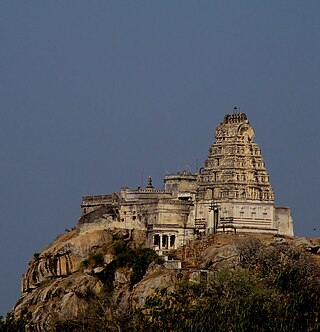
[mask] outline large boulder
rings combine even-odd
[[[239,264],[240,258],[239,252],[235,244],[230,244],[220,247],[215,246],[217,245],[213,245],[204,250],[201,255],[201,259],[202,263],[199,266],[200,269],[219,270],[229,268],[235,268]]]

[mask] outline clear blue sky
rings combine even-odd
[[[188,164],[195,170],[196,160],[201,167],[213,140],[213,129],[236,104],[246,113],[256,132],[256,142],[261,146],[278,205],[290,206],[294,219],[295,234],[302,236],[320,236],[318,209],[319,202],[320,136],[320,1],[181,1],[95,1],[34,1],[0,1],[0,142],[1,146],[0,183],[1,230],[0,235],[0,315],[9,311],[18,297],[21,277],[34,253],[39,251],[65,230],[74,226],[79,216],[81,196],[87,194],[111,193],[123,186],[135,188],[141,185],[141,174],[153,176],[155,184],[161,188],[164,173],[177,171]]]

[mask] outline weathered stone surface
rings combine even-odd
[[[155,290],[163,288],[167,288],[169,290],[174,290],[174,284],[176,280],[175,273],[161,266],[157,266],[157,268],[152,270],[151,272],[147,274],[143,280],[134,286],[133,290],[130,296],[130,302],[133,308],[138,308],[143,306],[145,301],[147,297],[155,293]]]
[[[72,315],[79,315],[86,307],[85,297],[89,294],[98,293],[103,285],[100,280],[92,275],[94,273],[93,269],[87,269],[86,272],[81,273],[81,262],[86,259],[98,248],[109,248],[113,240],[112,234],[105,231],[97,231],[86,234],[78,235],[76,231],[71,231],[61,236],[39,254],[35,254],[34,260],[30,261],[28,269],[22,279],[22,290],[23,294],[17,303],[14,312],[16,316],[21,316],[27,310],[32,317],[32,321],[39,330],[47,330],[50,319],[55,319],[60,315],[65,316],[68,311]],[[106,250],[105,254],[111,255]]]
[[[97,267],[93,270],[94,274],[99,274],[104,271],[104,267]]]
[[[81,317],[81,313],[82,315],[88,307],[88,303],[85,300],[75,293],[66,293],[61,300],[61,307],[60,316],[66,318],[71,317],[69,318],[74,318]]]
[[[58,240],[45,249],[42,253],[37,255],[30,263],[27,271],[22,279],[22,292],[37,288],[42,283],[49,279],[69,275],[79,270],[81,261],[88,257],[93,248],[97,248],[112,243],[112,235],[104,231],[97,231],[86,234],[80,236],[76,236],[75,230],[64,235]]]
[[[293,241],[294,244],[302,247],[308,251],[312,252],[314,254],[319,254],[320,252],[320,244],[319,239],[315,239],[302,237],[296,237]]]
[[[104,261],[106,264],[110,264],[115,258],[116,257],[112,254],[108,254],[104,255]]]
[[[114,282],[118,284],[124,284],[129,283],[127,282],[131,279],[129,278],[128,277],[127,272],[126,274],[124,270],[120,271],[119,270],[115,272],[115,277]]]
[[[237,266],[240,260],[239,253],[237,247],[233,244],[229,244],[218,248],[214,245],[209,247],[202,253],[201,258],[203,262],[199,267],[202,269],[212,269],[217,270],[229,268]]]
[[[29,267],[22,280],[22,292],[28,291],[36,288],[42,283],[52,278],[62,276],[66,276],[74,272],[78,271],[80,264],[80,260],[74,255],[70,252],[68,252],[63,255],[59,255],[51,254],[41,255],[39,259],[34,260],[30,262]]]
[[[91,294],[98,294],[103,285],[100,280],[95,277],[77,272],[65,278],[58,278],[50,280],[30,292],[24,293],[22,297],[18,302],[14,310],[15,317],[20,317],[24,315],[28,312],[30,316],[28,320],[32,322],[32,328],[42,331],[50,330],[48,324],[52,324],[58,317],[66,319],[80,317],[82,313],[87,309],[89,303],[84,299]]]
[[[312,247],[314,245],[311,239],[303,237],[296,237],[293,239],[293,243],[298,246],[305,247],[305,248],[308,247]]]

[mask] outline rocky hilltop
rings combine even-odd
[[[150,177],[146,188],[131,189],[125,187],[116,193],[83,197],[81,205],[82,214],[75,229],[60,236],[40,253],[35,253],[22,280],[22,294],[13,311],[13,316],[31,331],[208,331],[225,331],[246,330],[250,331],[271,330],[280,331],[284,328],[305,331],[320,328],[320,272],[319,268],[320,244],[318,239],[294,238],[290,208],[274,206],[274,196],[260,148],[253,140],[255,132],[246,115],[235,108],[233,114],[227,114],[215,131],[215,138],[203,167],[195,174],[186,171],[166,175],[164,179],[164,190],[154,188]]]
[[[100,230],[85,234],[78,234],[76,230],[72,230],[61,236],[41,252],[35,254],[22,278],[22,296],[17,302],[13,312],[16,318],[21,318],[27,323],[27,327],[31,330],[38,331],[51,330],[58,321],[80,319],[87,310],[93,299],[103,292],[107,293],[111,304],[117,307],[117,311],[126,310],[128,306],[138,306],[142,304],[146,296],[152,293],[155,288],[172,284],[174,279],[174,271],[166,269],[163,265],[154,263],[143,280],[139,280],[145,273],[144,268],[146,269],[151,261],[156,260],[157,256],[151,249],[143,248],[140,238],[144,237],[137,231],[126,231],[122,230],[108,231]],[[124,254],[121,250],[133,256],[138,250],[140,254],[152,255],[153,259],[148,259],[139,266],[141,277],[134,275],[136,266],[132,266],[133,258],[131,262],[127,262]],[[119,264],[114,263],[118,260],[124,260]],[[140,281],[135,284],[133,277]]]
[[[246,235],[223,234],[213,235],[188,243],[186,248],[182,248],[161,259],[150,249],[143,247],[145,235],[138,231],[112,230],[99,230],[84,234],[78,234],[77,230],[72,230],[59,237],[40,253],[36,253],[30,262],[27,270],[22,279],[22,296],[17,302],[13,311],[14,316],[23,320],[30,331],[53,331],[67,323],[69,327],[72,322],[90,319],[97,312],[96,308],[100,305],[105,322],[106,330],[121,330],[120,322],[127,317],[129,311],[144,307],[146,299],[160,289],[174,290],[175,286],[181,279],[188,280],[194,280],[213,271],[218,271],[224,269],[237,269],[243,258],[243,251],[244,243],[249,243],[254,238]],[[288,238],[271,235],[256,235],[254,241],[259,241],[265,245],[272,246],[283,244],[289,245],[304,251],[319,259],[320,255],[320,244],[318,239]]]

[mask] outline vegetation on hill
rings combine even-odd
[[[191,278],[191,271],[182,274],[165,287],[163,283],[150,295],[141,295],[144,305],[133,305],[132,297],[150,285],[154,285],[156,273],[173,273],[158,265],[161,261],[154,251],[148,248],[135,247],[120,239],[115,239],[112,245],[113,260],[109,264],[104,263],[103,252],[94,251],[82,263],[82,272],[100,267],[96,276],[103,285],[99,293],[89,290],[77,295],[88,304],[80,316],[57,316],[50,326],[49,331],[89,331],[140,331],[190,331],[194,332],[211,331],[320,331],[320,267],[313,255],[283,239],[276,239],[272,242],[262,241],[252,237],[230,237],[226,236],[222,239],[228,240],[236,246],[239,258],[235,264],[220,268],[214,265],[201,273],[199,278]],[[24,322],[9,315],[0,321],[0,331],[24,331]],[[128,276],[128,280],[123,282],[122,287],[117,281],[116,273]],[[29,327],[33,326],[31,321],[27,321]],[[153,270],[148,267],[153,262]],[[227,247],[227,243],[219,246]],[[213,247],[220,245],[216,243]]]
[[[147,299],[145,307],[134,313],[133,318],[133,326],[135,331],[254,331],[320,331],[320,274],[319,267],[309,255],[287,244],[282,244],[267,246],[257,240],[251,238],[239,245],[241,260],[241,268],[233,270],[223,270],[215,273],[205,281],[194,283],[187,281],[180,282],[175,291],[169,292],[165,289],[158,290],[156,294]]]
[[[148,297],[143,308],[126,312],[118,313],[117,324],[110,324],[105,308],[110,308],[106,293],[100,298],[100,306],[96,303],[88,310],[85,331],[176,331],[280,331],[320,331],[320,325],[319,317],[320,311],[320,274],[319,267],[313,259],[306,253],[286,243],[266,245],[252,237],[238,244],[241,259],[239,268],[233,269],[227,269],[207,274],[206,280],[193,281],[185,280],[178,282],[174,291],[169,291],[164,288],[158,289],[154,295]],[[116,248],[119,265],[129,264],[134,266],[145,261],[146,257],[144,252],[139,253],[131,251],[121,245]],[[69,331],[71,326],[56,325],[58,331]],[[137,274],[131,282],[137,278],[141,279],[141,275]],[[80,331],[79,325],[72,330]]]

